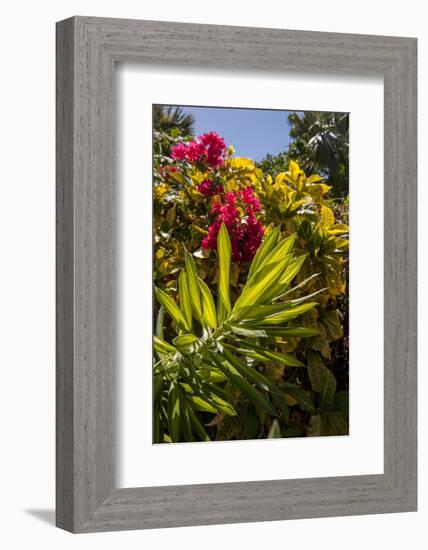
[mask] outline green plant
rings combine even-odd
[[[216,425],[224,417],[238,416],[235,395],[242,396],[253,412],[277,417],[283,426],[287,426],[289,414],[286,393],[311,410],[315,410],[307,393],[297,385],[284,382],[277,384],[261,372],[263,368],[291,369],[305,367],[295,355],[283,352],[280,346],[290,338],[310,338],[318,334],[318,330],[294,324],[298,318],[313,309],[318,303],[310,300],[318,292],[293,298],[294,291],[302,289],[313,276],[295,286],[291,286],[305,261],[306,255],[295,255],[295,234],[282,239],[279,225],[267,235],[252,261],[245,286],[232,306],[230,296],[231,243],[226,227],[223,223],[218,236],[217,249],[219,265],[216,302],[206,283],[199,277],[192,255],[185,250],[185,267],[180,273],[178,283],[178,303],[162,289],[155,287],[156,298],[160,306],[157,317],[154,341],[155,359],[154,368],[153,438],[156,443],[201,440],[211,440],[206,427]],[[166,324],[165,313],[170,317],[170,324]],[[276,425],[270,432],[278,434]],[[252,422],[247,413],[245,421]]]
[[[335,196],[346,196],[349,189],[349,167],[348,163],[349,153],[349,113],[317,112],[308,111],[303,113],[293,113],[289,115],[290,131],[291,142],[288,153],[290,159],[297,160],[304,170],[309,173],[321,173],[325,178],[328,184],[332,186],[332,191]]]
[[[193,134],[193,128],[195,121],[193,115],[185,113],[182,108],[177,106],[155,105],[153,107],[153,127],[156,131],[167,132],[174,130],[178,131],[184,136]]]

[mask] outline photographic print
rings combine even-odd
[[[162,105],[153,105],[153,444],[348,435],[349,431],[349,303],[348,294],[349,264],[349,113]]]

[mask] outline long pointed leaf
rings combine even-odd
[[[238,316],[238,311],[243,308],[250,305],[264,303],[267,298],[265,297],[273,292],[273,290],[283,274],[284,267],[288,261],[288,257],[274,264],[269,265],[262,269],[260,271],[256,276],[259,280],[253,284],[255,285],[245,287],[241,295],[236,302],[234,308],[234,314]]]
[[[165,310],[163,306],[161,305],[159,309],[158,314],[156,320],[155,334],[161,338],[163,338],[163,332],[164,316]]]
[[[296,236],[297,235],[293,234],[279,242],[276,247],[272,250],[264,260],[260,266],[263,267],[270,264],[275,263],[281,260],[291,252],[295,242]]]
[[[303,338],[312,337],[320,334],[320,330],[304,327],[266,327],[268,326],[260,327],[255,326],[251,328],[258,330],[263,329],[267,337],[299,337]]]
[[[264,376],[253,368],[245,364],[245,362],[239,360],[232,352],[227,349],[224,349],[224,355],[227,359],[238,371],[241,375],[245,377],[252,382],[258,385],[263,389],[270,392],[273,388],[273,386],[269,380]]]
[[[231,245],[228,231],[224,223],[222,224],[218,235],[217,246],[219,261],[218,302],[218,315],[220,324],[224,322],[229,315],[231,310],[230,297],[230,274],[231,252]]]
[[[172,384],[169,391],[168,398],[168,422],[169,434],[171,438],[172,442],[178,442],[180,438],[181,433],[180,410],[180,396],[179,389],[176,384]]]
[[[278,325],[282,324],[299,316],[311,310],[315,306],[319,304],[316,302],[308,302],[310,303],[303,304],[287,310],[268,317],[260,321],[254,322],[260,326],[271,325]]]
[[[278,238],[280,231],[280,226],[278,226],[264,238],[262,243],[259,247],[254,257],[249,270],[248,279],[250,279],[252,275],[256,273],[263,261],[266,257],[273,249],[277,245]]]
[[[179,296],[180,308],[190,328],[192,324],[192,310],[189,292],[186,271],[182,270],[179,276]]]
[[[239,314],[233,320],[242,320],[242,322],[263,320],[274,315],[288,311],[292,311],[293,307],[302,303],[319,293],[319,290],[309,295],[293,300],[291,300],[270,305],[257,305],[249,306],[240,310]]]
[[[238,339],[241,345],[240,349],[241,353],[248,352],[250,357],[251,357],[253,349],[259,355],[263,356],[269,361],[273,361],[285,366],[294,366],[296,367],[305,366],[302,362],[292,355],[287,353],[271,351],[263,347],[243,339]]]
[[[210,289],[202,279],[198,278],[198,282],[200,287],[201,292],[202,304],[202,316],[204,321],[206,325],[214,329],[217,328],[217,317],[215,305]]]
[[[187,283],[190,300],[196,318],[201,320],[202,314],[202,308],[200,292],[200,288],[199,288],[197,271],[195,262],[193,258],[189,252],[185,248],[185,258],[187,279]]]
[[[191,408],[189,406],[188,411],[188,412],[191,424],[192,424],[194,432],[197,434],[202,441],[211,441],[211,440],[197,416]]]
[[[177,349],[173,346],[164,340],[157,336],[153,336],[153,343],[154,347],[157,352],[163,354],[161,353],[177,352]]]
[[[162,290],[156,287],[155,290],[155,294],[158,301],[165,309],[169,314],[177,323],[180,327],[189,332],[190,328],[185,318],[180,309],[171,297]]]
[[[216,362],[218,366],[231,381],[235,385],[240,388],[242,392],[254,402],[271,415],[275,416],[276,412],[271,403],[255,388],[227,361],[216,356],[217,355],[212,354],[212,359]]]
[[[320,275],[320,273],[316,273],[312,275],[303,280],[302,282],[290,288],[285,292],[280,296],[283,297],[301,288],[307,284],[309,282]]]
[[[287,285],[290,283],[300,270],[303,264],[306,259],[307,255],[302,255],[291,262],[288,268],[284,274],[280,281],[282,285]]]

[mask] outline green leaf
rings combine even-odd
[[[268,337],[298,337],[303,338],[308,337],[312,337],[320,334],[320,330],[310,328],[302,327],[263,327],[264,332],[266,333]],[[253,327],[254,329],[258,329],[260,327]]]
[[[254,321],[264,319],[269,316],[283,311],[289,307],[286,303],[282,302],[282,303],[270,305],[253,305],[242,308],[236,315],[233,315],[232,320],[235,321],[243,321],[241,322]]]
[[[229,315],[231,310],[230,297],[230,274],[231,252],[231,245],[228,230],[223,222],[218,235],[217,246],[219,261],[218,301],[218,315],[220,324],[224,322]]]
[[[343,417],[347,419],[349,415],[349,392],[347,391],[340,391],[335,394],[334,399],[334,406],[341,412]]]
[[[280,325],[301,315],[312,309],[315,306],[319,304],[316,302],[310,302],[305,304],[300,305],[293,308],[290,308],[282,312],[267,317],[255,323],[262,326],[267,325]]]
[[[261,327],[255,326],[251,326],[251,328],[247,328],[240,326],[231,325],[231,328],[234,333],[242,336],[246,336],[251,338],[283,337],[312,337],[320,334],[320,330],[316,329],[304,327],[276,327],[265,326]]]
[[[321,320],[327,330],[329,338],[332,340],[340,339],[343,335],[343,329],[340,318],[338,310],[334,309],[324,313]]]
[[[312,280],[320,275],[320,273],[316,273],[304,279],[303,281],[284,292],[282,296],[285,296],[301,288],[311,281]]]
[[[202,316],[204,321],[206,325],[214,329],[218,328],[217,327],[217,317],[215,305],[211,292],[206,284],[202,279],[198,278],[198,280],[201,292],[202,304]]]
[[[287,425],[289,421],[289,410],[288,405],[283,395],[281,395],[278,390],[278,392],[276,393],[272,392],[272,397],[273,401],[280,410],[281,411],[281,415],[280,420],[282,424]]]
[[[173,342],[176,347],[181,349],[185,349],[197,342],[199,342],[199,338],[196,336],[192,334],[182,334],[173,339]]]
[[[169,391],[168,398],[168,422],[169,434],[171,438],[172,442],[179,442],[181,433],[180,408],[180,395],[178,386],[174,383],[172,383]]]
[[[270,253],[277,243],[280,232],[280,226],[277,226],[274,230],[265,237],[262,243],[258,249],[255,255],[251,264],[248,276],[248,280],[258,271],[260,266],[265,258]]]
[[[163,332],[164,316],[165,310],[163,306],[160,306],[157,316],[156,320],[155,335],[163,339]]]
[[[189,411],[189,407],[182,397],[181,402],[182,429],[184,436],[186,442],[193,442],[194,440],[190,418]]]
[[[200,293],[200,288],[198,282],[198,278],[196,266],[195,262],[193,258],[189,252],[185,248],[185,258],[187,278],[187,283],[190,300],[196,318],[201,320],[202,314],[202,307]]]
[[[159,375],[154,375],[153,378],[153,402],[155,402],[158,400],[161,393],[162,387],[162,377]]]
[[[296,306],[325,290],[324,288],[311,294],[295,299],[268,305],[253,305],[242,308],[237,313],[232,316],[231,321],[245,321],[243,322],[262,320],[277,314],[292,310]],[[314,303],[307,309],[310,309],[318,303]],[[297,310],[299,315],[299,310]]]
[[[311,298],[327,290],[327,287],[326,287],[315,291],[309,294],[293,299],[281,302],[289,307],[295,306],[305,302]],[[290,293],[288,292],[288,290],[286,294]]]
[[[332,435],[348,435],[349,431],[348,427],[348,423],[341,413],[338,411],[326,411],[325,416],[326,420],[330,423]]]
[[[194,432],[197,434],[202,441],[211,441],[210,437],[209,437],[194,411],[189,407],[188,410],[190,421],[193,427]]]
[[[257,352],[263,357],[264,357],[267,362],[276,362],[283,366],[298,367],[304,367],[305,365],[291,354],[267,350],[262,352]]]
[[[269,298],[273,299],[277,290],[276,282],[282,277],[284,268],[289,261],[288,257],[274,264],[271,264],[261,269],[254,277],[254,283],[250,286],[246,285],[243,290],[240,296],[236,302],[233,311],[237,313],[241,308],[266,302]]]
[[[234,385],[235,385],[251,400],[271,415],[276,416],[276,412],[271,403],[255,388],[244,378],[239,373],[231,364],[223,359],[217,357],[216,355],[212,354],[212,357],[219,367]]]
[[[177,323],[180,327],[189,332],[190,328],[184,316],[179,308],[171,297],[158,287],[155,287],[155,294],[158,301],[165,309],[169,314]]]
[[[270,264],[275,263],[283,259],[290,254],[293,248],[295,241],[297,235],[293,234],[288,237],[279,242],[279,243],[268,255],[262,262],[260,267],[264,267]]]
[[[299,386],[294,384],[288,383],[284,383],[283,386],[285,393],[292,396],[297,402],[303,410],[314,413],[315,409],[310,392],[303,389]]]
[[[246,378],[253,383],[258,385],[266,391],[277,391],[275,387],[268,379],[256,370],[248,365],[244,362],[239,360],[232,352],[225,348],[222,352],[231,365],[233,365],[242,376]]]
[[[237,413],[233,406],[229,403],[217,395],[213,393],[210,396],[218,411],[222,412],[230,416],[237,416]]]
[[[252,350],[256,351],[258,355],[264,358],[268,362],[276,362],[284,366],[288,366],[299,367],[305,366],[302,362],[292,355],[287,353],[279,352],[272,351],[251,342],[242,339],[238,339],[242,346],[239,350],[242,353],[248,354],[249,358],[253,355]],[[245,348],[250,348],[249,350]]]
[[[186,398],[188,401],[195,409],[207,412],[214,413],[214,414],[218,412],[216,408],[210,403],[199,396],[195,395],[188,395]]]
[[[297,274],[300,270],[303,264],[307,257],[307,255],[302,255],[291,262],[286,271],[282,277],[280,281],[281,285],[285,286],[289,284]]]
[[[179,298],[180,308],[187,323],[190,328],[192,325],[192,310],[189,292],[187,280],[187,276],[186,271],[182,270],[179,276]]]
[[[253,406],[249,406],[246,413],[244,423],[244,433],[245,439],[258,439],[259,434],[260,430],[260,421],[258,416]]]
[[[266,332],[262,329],[259,330],[246,328],[241,326],[231,325],[230,326],[231,330],[236,334],[250,338],[267,337],[267,336]]]
[[[158,336],[154,336],[153,338],[153,342],[155,350],[156,351],[161,354],[163,353],[176,352],[177,352],[177,349],[173,346],[159,337]]]
[[[313,389],[320,394],[321,399],[326,403],[332,403],[336,388],[336,380],[332,372],[323,364],[321,359],[316,361],[310,359],[311,355],[308,354],[308,375]]]
[[[153,409],[153,443],[162,443],[164,436],[163,426],[160,415],[159,410],[159,405],[155,402]]]

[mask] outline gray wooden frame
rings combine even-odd
[[[57,448],[57,526],[73,532],[82,532],[276,520],[329,516],[414,511],[417,505],[416,306],[416,111],[416,39],[129,20],[75,17],[57,23]],[[378,475],[164,487],[115,489],[114,482],[114,383],[115,345],[114,308],[115,270],[114,260],[115,222],[113,95],[115,62],[186,65],[258,71],[311,71],[384,76],[385,283],[384,446],[384,474]]]

